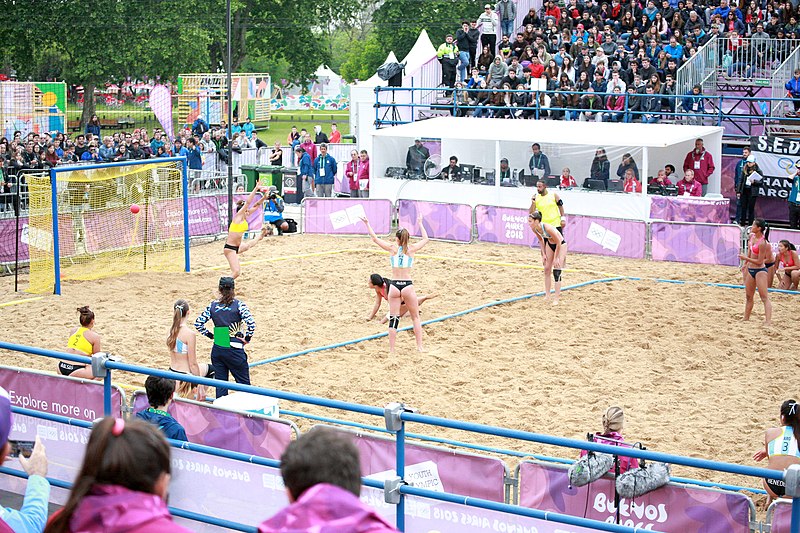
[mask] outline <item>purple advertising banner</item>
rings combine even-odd
[[[538,248],[538,240],[533,234],[528,225],[528,210],[482,205],[478,205],[475,209],[476,228],[478,241],[485,242],[529,246],[534,245]]]
[[[641,259],[645,257],[646,233],[646,224],[641,221],[587,217],[574,215],[569,215],[566,220],[565,237],[570,252]]]
[[[790,533],[792,509],[791,500],[779,499],[772,504],[773,511],[770,529],[771,533]]]
[[[273,515],[288,504],[280,472],[277,468],[265,466],[172,447],[172,477],[170,485],[170,505],[180,509],[253,526]],[[220,529],[195,522],[188,522],[194,532],[218,531]]]
[[[510,514],[415,496],[405,496],[405,533],[481,533],[485,532],[520,533],[588,533],[596,530]],[[385,502],[383,490],[362,486],[361,500],[373,509],[391,524],[396,524],[396,506]]]
[[[721,224],[730,224],[730,200],[726,198],[718,199],[711,199],[699,197],[682,197],[650,196],[651,205],[650,210],[650,218],[659,220]]]
[[[15,217],[8,219],[0,219],[0,263],[15,261],[17,251],[16,250],[17,240],[16,235],[17,221]],[[19,261],[26,261],[28,258],[27,231],[28,221],[28,217],[20,217],[19,222],[19,232],[20,236],[19,245]]]
[[[38,435],[46,450],[49,459],[47,477],[70,483],[73,482],[82,464],[86,446],[90,433],[90,429],[78,427],[24,415],[14,414],[12,428],[8,438],[16,440],[34,440]],[[26,480],[7,476],[0,476],[0,490],[6,490],[18,494],[25,494]],[[52,487],[49,501],[61,505],[65,504],[69,494],[69,490]],[[17,458],[9,458],[4,465],[14,469],[22,470]]]
[[[221,232],[220,214],[216,197],[207,196],[189,198],[188,202],[189,214],[189,236],[215,235]],[[155,207],[155,216],[160,239],[165,240],[183,238],[183,225],[184,221],[183,200],[179,198],[159,202]]]
[[[742,494],[703,488],[669,484],[632,500],[620,499],[620,525],[668,532],[749,533],[751,503],[748,497]],[[519,502],[521,506],[613,523],[615,519],[616,509],[614,505],[614,478],[604,477],[583,487],[574,487],[570,485],[566,466],[525,461],[520,465],[519,478]]]
[[[505,478],[506,468],[503,462],[495,458],[457,452],[450,449],[405,444],[405,481],[410,485],[439,492],[446,492],[504,503],[505,493]],[[361,459],[362,475],[381,481],[393,475],[396,462],[396,445],[394,440],[340,430],[351,436],[359,449]]]
[[[398,200],[398,217],[399,225],[408,229],[412,236],[422,236],[417,223],[418,214],[422,215],[426,230],[430,238],[464,242],[472,242],[472,209],[469,205],[407,200]]]
[[[271,421],[257,416],[250,416],[246,413],[237,413],[179,399],[170,404],[168,410],[185,429],[190,442],[227,450],[278,460],[291,441],[293,430],[288,422]],[[134,393],[133,412],[137,413],[149,407],[146,396],[141,392]]]
[[[717,226],[694,224],[685,224],[662,222],[652,222],[650,226],[651,232],[651,258],[655,261],[668,261],[735,266],[739,264],[739,255],[741,248],[742,231],[740,227],[735,225]]]
[[[303,199],[303,233],[330,234],[351,234],[367,235],[368,231],[365,224],[359,218],[366,216],[376,234],[385,235],[391,231],[392,215],[392,205],[389,200],[375,199],[351,199],[315,198],[311,197]]]
[[[104,392],[102,382],[76,380],[78,379],[4,367],[0,367],[0,385],[8,391],[13,406],[30,409],[91,422],[97,418],[102,417],[104,412],[103,401]],[[122,416],[122,396],[118,388],[112,388],[112,416],[118,417]]]
[[[793,244],[798,248],[800,248],[800,231],[796,230],[776,229],[770,229],[769,241],[773,244],[773,248],[777,251],[777,243],[781,240],[787,240]]]

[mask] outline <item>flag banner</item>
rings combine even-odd
[[[760,175],[764,177],[760,182],[761,195],[768,197],[787,199],[792,185],[792,179],[797,169],[795,164],[800,161],[800,141],[766,135],[750,137],[751,152],[755,157],[760,171]]]

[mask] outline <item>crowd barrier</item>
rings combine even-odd
[[[278,459],[294,437],[298,436],[299,432],[294,424],[288,421],[253,413],[234,411],[222,408],[202,402],[198,402],[182,399],[175,399],[168,408],[168,412],[184,427],[189,441],[216,448],[274,459]],[[137,413],[149,407],[144,391],[135,391],[131,401],[132,413]]]
[[[767,513],[766,522],[769,526],[769,532],[774,533],[789,533],[791,529],[792,507],[791,500],[780,499],[773,502],[768,509]]]
[[[387,432],[394,434],[394,440],[369,442],[370,449],[381,448],[382,461],[397,473],[397,477],[382,482],[366,477],[362,483],[372,489],[384,489],[384,503],[376,506],[379,512],[394,516],[401,531],[430,531],[433,527],[444,533],[485,530],[506,531],[564,531],[566,523],[571,531],[591,531],[596,530],[635,533],[634,527],[603,522],[547,510],[527,508],[489,499],[454,493],[448,490],[470,490],[451,488],[442,478],[442,492],[408,483],[417,479],[426,479],[431,470],[413,469],[420,462],[450,461],[451,450],[439,460],[429,448],[422,450],[407,441],[405,426],[407,422],[564,447],[569,450],[583,449],[761,478],[782,479],[791,487],[791,476],[785,472],[601,444],[422,415],[406,409],[402,404],[390,404],[381,408],[232,383],[228,383],[228,389],[377,417],[385,421]],[[175,514],[197,521],[213,523],[237,521],[236,530],[252,531],[252,526],[286,504],[274,460],[191,443],[172,443],[181,450],[174,450],[172,503],[181,505]],[[103,379],[103,406],[106,413],[113,413],[111,375],[116,370],[177,379],[213,387],[217,381],[112,361],[101,355],[95,355],[91,365]],[[721,498],[720,491],[691,493],[689,498],[681,491],[664,504],[680,509],[689,519],[703,518],[707,502],[715,502]],[[80,362],[87,358],[0,341],[0,349]],[[14,407],[18,414],[84,427],[86,422]],[[731,499],[724,495],[730,516],[739,517],[749,507],[744,499]],[[479,472],[506,472],[503,462],[489,460],[470,476],[488,475]],[[43,424],[19,418],[26,435],[48,433]],[[83,439],[69,436],[59,428],[52,436],[78,447]],[[364,499],[378,501],[381,493],[366,489]],[[800,518],[800,500],[794,500],[793,515]],[[69,450],[72,464],[77,464],[78,453]],[[483,460],[475,456],[469,460],[483,465]],[[645,504],[643,516],[654,513]],[[792,529],[792,533],[799,533],[799,519]],[[53,375],[64,384],[73,381]],[[463,467],[457,466],[458,473],[464,475]],[[450,467],[437,467],[442,473]],[[526,493],[523,486],[520,504]]]
[[[720,225],[665,222],[651,222],[650,227],[651,249],[651,258],[656,261],[674,261],[691,263],[712,264],[731,266],[738,266],[740,262],[739,255],[742,249],[743,231],[738,225]]]
[[[303,232],[315,234],[345,234],[368,235],[367,226],[361,221],[361,217],[367,216],[376,234],[385,235],[391,232],[394,210],[390,200],[372,199],[341,199],[308,197],[303,199],[302,208]]]
[[[662,221],[641,221],[567,214],[564,232],[570,251],[588,254],[665,261],[738,266],[746,231],[736,225]],[[408,228],[411,234],[418,237],[420,233],[416,220],[417,214],[421,214],[430,239],[471,243],[474,234],[479,242],[485,242],[538,247],[538,241],[528,227],[527,210],[478,204],[474,209],[465,204],[432,202],[400,199],[395,207],[399,226]],[[348,212],[360,204],[366,210],[374,200],[346,199],[305,199],[303,205],[304,233],[333,233],[366,234],[366,229],[353,222]],[[773,230],[770,237],[774,243],[781,237],[800,244],[800,231]],[[388,213],[381,211],[381,222],[393,219],[391,204]],[[382,225],[376,232],[386,235],[390,228]],[[331,222],[336,217],[342,220],[338,223]]]
[[[420,444],[407,444],[405,448],[405,471],[406,481],[413,486],[421,487],[440,492],[447,492],[499,502],[506,502],[506,478],[509,472],[504,462],[496,458],[439,447]],[[392,438],[371,435],[356,431],[334,427],[335,430],[351,435],[360,452],[362,475],[381,482],[396,475],[395,466],[396,440]]]
[[[619,506],[620,524],[647,530],[651,529],[671,532],[692,531],[702,531],[706,533],[749,533],[752,519],[755,515],[755,508],[750,498],[740,493],[671,483],[632,500],[621,498]],[[516,470],[519,483],[519,505],[608,522],[614,521],[616,515],[614,477],[607,475],[583,487],[574,487],[570,485],[567,466],[537,461],[523,461]]]

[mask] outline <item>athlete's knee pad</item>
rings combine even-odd
[[[391,315],[390,314],[388,323],[389,325],[389,329],[397,329],[399,324],[400,319],[400,315]]]
[[[554,281],[559,282],[561,281],[561,277],[562,271],[561,269],[553,269],[552,273]]]

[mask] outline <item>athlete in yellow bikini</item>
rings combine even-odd
[[[101,340],[100,335],[93,331],[95,323],[95,316],[88,306],[78,308],[80,326],[69,338],[66,353],[89,356],[101,351]],[[80,378],[94,379],[91,369],[88,365],[84,365],[60,361],[58,365],[58,370],[62,375]]]
[[[257,244],[263,239],[265,231],[263,230],[256,239],[248,242],[242,243],[244,233],[249,229],[247,218],[254,213],[260,204],[264,202],[266,195],[262,194],[261,198],[251,206],[256,194],[260,189],[258,180],[257,179],[253,190],[247,200],[237,202],[236,206],[237,210],[233,217],[229,227],[229,231],[224,248],[224,254],[229,263],[233,278],[237,278],[240,275],[241,271],[238,255],[242,254]]]

